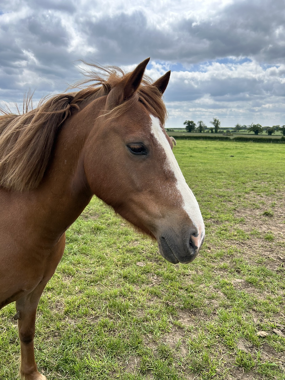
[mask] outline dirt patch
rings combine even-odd
[[[240,224],[245,232],[251,233],[255,230],[259,232],[262,237],[266,236],[267,233],[271,232],[274,236],[275,240],[279,240],[285,242],[285,202],[283,198],[280,199],[276,202],[272,203],[272,199],[269,197],[257,197],[261,200],[259,208],[252,207],[239,209],[235,211],[235,217],[244,219]]]
[[[265,342],[262,346],[261,352],[261,356],[264,360],[273,362],[277,364],[278,364],[283,370],[285,374],[285,360],[284,351],[283,353],[279,353],[275,351],[273,347],[266,343]]]
[[[248,353],[250,353],[252,348],[252,345],[248,344],[250,343],[248,342],[244,339],[240,339],[237,344],[237,348],[242,351]]]
[[[136,373],[140,366],[141,360],[142,359],[138,356],[132,356],[127,360],[125,368],[125,372],[133,374]]]
[[[180,322],[183,326],[187,328],[191,326],[195,326],[196,324],[196,322],[194,314],[192,312],[180,310],[178,313],[178,319],[177,317],[178,322]]]
[[[246,373],[241,369],[239,368],[235,368],[237,369],[234,369],[229,377],[230,380],[257,380],[261,378],[259,377],[257,377],[254,373],[250,372]]]
[[[167,345],[171,348],[177,353],[180,353],[182,357],[186,356],[188,352],[185,339],[186,335],[184,331],[181,329],[173,329],[171,332],[163,336],[163,343]]]
[[[243,279],[235,278],[237,279],[232,280],[232,283],[235,288],[240,289],[244,289],[250,287],[250,284],[246,281]]]
[[[269,197],[256,195],[254,199],[256,205],[258,203],[258,208],[251,204],[249,207],[242,207],[234,212],[235,218],[242,220],[234,226],[234,229],[241,229],[248,235],[249,239],[241,239],[235,242],[236,247],[246,252],[246,259],[252,260],[255,256],[259,259],[266,259],[266,266],[274,271],[279,270],[285,267],[285,202],[283,198],[279,198],[276,202],[272,203],[272,199]],[[250,196],[245,195],[245,199]]]
[[[159,285],[162,281],[161,277],[158,276],[154,274],[152,274],[148,276],[150,281],[152,282],[147,286],[152,286]]]
[[[99,214],[93,213],[86,213],[84,212],[79,216],[85,220],[97,220],[100,216]]]
[[[64,309],[65,306],[63,301],[57,300],[56,301],[53,306],[53,310],[54,308],[57,312],[62,313],[63,313]]]

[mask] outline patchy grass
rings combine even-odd
[[[198,258],[189,265],[171,265],[158,254],[157,244],[138,234],[99,200],[95,198],[68,232],[66,251],[56,273],[47,286],[39,306],[35,346],[38,365],[49,379],[118,379],[129,380],[152,379],[285,379],[285,285],[284,281],[285,263],[285,242],[284,229],[285,217],[284,180],[285,176],[284,147],[280,145],[189,140],[178,142],[175,153],[187,181],[198,199],[206,225],[206,240]],[[16,309],[12,304],[0,311],[0,379],[11,380],[17,376],[19,362],[19,341],[15,322],[12,318]]]

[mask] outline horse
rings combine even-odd
[[[165,132],[166,109],[162,96],[169,82],[170,71],[154,82],[144,74],[149,58],[139,64],[133,71],[126,73],[116,67],[105,67],[93,65],[103,71],[102,76],[94,72],[77,91],[55,95],[40,103],[36,108],[17,115],[7,112],[0,118],[0,242],[0,309],[15,300],[21,351],[20,376],[22,380],[45,380],[45,376],[38,371],[34,356],[34,337],[37,306],[44,288],[54,273],[64,251],[66,230],[78,217],[95,194],[137,229],[157,240],[160,252],[165,259],[174,264],[191,262],[197,255],[205,236],[204,222],[196,199],[185,180],[172,151],[173,142]]]

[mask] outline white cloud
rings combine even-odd
[[[198,67],[195,72],[181,71],[172,73],[169,91],[165,97],[169,109],[168,127],[183,127],[183,122],[187,119],[202,120],[207,124],[214,117],[219,117],[225,127],[233,127],[238,121],[242,124],[249,124],[253,122],[258,122],[264,125],[279,124],[285,124],[284,114],[285,80],[284,75],[285,65],[281,64],[274,67],[267,67],[251,61],[240,64],[235,63],[223,64],[216,62]]]
[[[218,116],[224,124],[234,124],[238,121],[247,124],[255,121],[264,124],[284,124],[285,70],[284,49],[285,45],[284,10],[284,0],[215,0],[183,0],[174,2],[169,0],[152,1],[148,0],[108,0],[104,2],[85,0],[40,0],[2,0],[0,10],[0,101],[20,101],[28,88],[36,89],[36,100],[49,92],[61,92],[71,83],[79,79],[80,75],[76,68],[80,59],[88,61],[121,66],[127,71],[131,70],[142,60],[151,55],[152,59],[146,73],[155,80],[172,68],[171,82],[165,96],[169,111],[169,124],[181,126],[182,121],[190,118],[206,120]]]

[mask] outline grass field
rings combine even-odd
[[[206,226],[206,239],[198,258],[189,265],[171,265],[159,255],[156,243],[138,234],[99,200],[95,198],[67,234],[67,245],[64,257],[41,299],[38,314],[35,347],[39,369],[51,380],[68,379],[117,379],[130,380],[153,379],[161,380],[208,379],[285,379],[285,156],[284,145],[183,140],[178,142],[175,153],[187,181],[198,199]],[[0,380],[16,379],[19,365],[19,342],[16,323],[12,318],[16,308],[13,303],[0,311]]]

